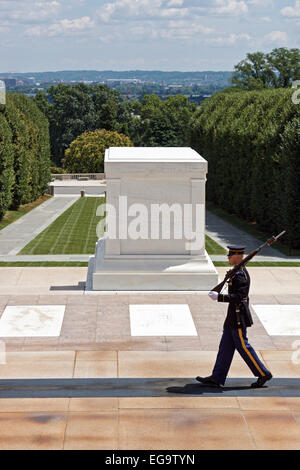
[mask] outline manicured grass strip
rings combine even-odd
[[[260,240],[263,242],[270,238],[273,235],[278,235],[274,233],[266,233],[261,231],[257,229],[255,224],[246,221],[242,219],[236,215],[227,213],[224,209],[217,207],[211,202],[207,201],[206,204],[206,209],[228,222],[234,226]],[[276,249],[287,256],[300,256],[300,249],[290,249],[286,246],[282,244],[279,239],[273,246]],[[284,230],[284,227],[281,229]]]
[[[46,262],[0,262],[0,267],[88,267],[88,262],[60,262],[56,261],[50,262],[44,261]]]
[[[102,218],[95,215],[99,205],[106,202],[103,198],[84,197],[79,199],[50,225],[26,246],[21,250],[20,254],[94,254],[95,250],[95,244],[98,239],[96,231],[97,225]]]
[[[226,250],[209,237],[210,236],[205,235],[205,245],[207,253],[210,255],[226,254]]]
[[[0,262],[0,267],[88,267],[88,262],[72,262],[67,261],[65,262],[57,261],[49,262],[46,261],[42,262]],[[300,263],[296,262],[295,263],[289,262],[256,262],[250,263],[252,262],[248,263],[247,262],[247,266],[254,267],[300,267]],[[229,267],[228,262],[220,262],[216,261],[212,263],[217,267]]]
[[[0,221],[0,230],[1,230],[21,217],[52,197],[52,196],[46,194],[37,199],[37,200],[27,204],[23,205],[20,206],[18,210],[12,210],[8,211],[5,215]]]
[[[246,266],[259,267],[300,267],[300,262],[250,262],[246,264]],[[217,267],[221,267],[225,266],[226,267],[230,267],[227,261],[213,261],[213,264]]]

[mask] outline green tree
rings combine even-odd
[[[182,95],[170,96],[165,100],[159,99],[155,94],[144,96],[141,108],[141,116],[138,135],[140,144],[144,146],[183,146],[187,145],[190,139],[189,135],[190,123],[192,117],[196,109],[196,105],[190,103],[187,98]]]
[[[33,100],[43,114],[46,116],[48,115],[50,106],[48,101],[46,93],[42,92],[44,91],[40,91],[34,96]]]
[[[101,130],[89,131],[84,133],[75,139],[65,153],[65,157],[63,160],[63,165],[66,171],[70,173],[104,173],[104,155],[106,149],[112,146],[134,146],[128,137],[115,131],[109,131],[102,129]]]
[[[52,159],[56,163],[60,164],[66,150],[74,139],[86,131],[93,131],[100,128],[111,130],[117,130],[117,122],[119,102],[119,93],[103,85],[90,86],[80,83],[72,86],[61,84],[57,86],[51,86],[47,91],[49,104],[46,104],[44,95],[40,94],[36,96],[35,101],[43,113],[47,116],[50,126],[50,135]]]
[[[286,48],[276,48],[270,53],[266,55],[267,59],[270,66],[274,72],[273,79],[273,84],[276,88],[283,87],[281,88],[291,87],[292,81],[297,80],[300,76],[300,50],[295,48],[290,50]]]
[[[235,70],[232,77],[232,84],[244,89],[251,90],[269,88],[285,88],[290,86],[292,81],[299,78],[300,70],[300,49],[277,48],[267,54],[260,52],[248,53],[246,59],[238,63],[234,68]]]
[[[261,52],[257,52],[253,53],[248,53],[246,59],[238,63],[234,68],[235,70],[232,77],[232,83],[242,88],[250,90],[253,89],[257,89],[268,88],[272,83],[274,79],[274,73],[268,63],[267,58],[265,54]]]

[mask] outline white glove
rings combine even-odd
[[[208,295],[212,300],[216,301],[218,298],[218,292],[212,291],[211,290],[208,294]]]

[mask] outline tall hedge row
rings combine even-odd
[[[228,93],[219,93],[205,101],[194,117],[191,134],[191,146],[201,154],[208,162],[207,198],[218,206],[247,220],[255,222],[262,230],[272,233],[287,229],[285,240],[291,248],[300,248],[300,106],[292,103],[292,94],[294,90],[286,89]]]
[[[7,122],[4,115],[0,112],[0,219],[1,219],[12,202],[12,188],[14,181],[14,151],[12,141],[12,133],[10,127]]]
[[[4,215],[8,208],[12,208],[16,209],[22,204],[28,203],[36,199],[45,192],[48,183],[50,179],[50,154],[49,125],[47,120],[32,100],[25,95],[13,93],[8,93],[6,99],[6,105],[0,105],[0,219]]]

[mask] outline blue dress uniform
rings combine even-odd
[[[260,360],[247,338],[247,327],[250,327],[253,323],[249,307],[249,299],[248,295],[250,286],[250,276],[245,266],[243,266],[228,283],[228,294],[218,294],[218,302],[228,302],[229,304],[226,318],[223,329],[223,334],[220,342],[219,349],[211,378],[219,384],[224,384],[236,349],[249,367],[255,376],[262,378],[262,381],[269,380],[272,376],[270,372]],[[244,254],[243,247],[228,247],[230,251],[229,254]]]

